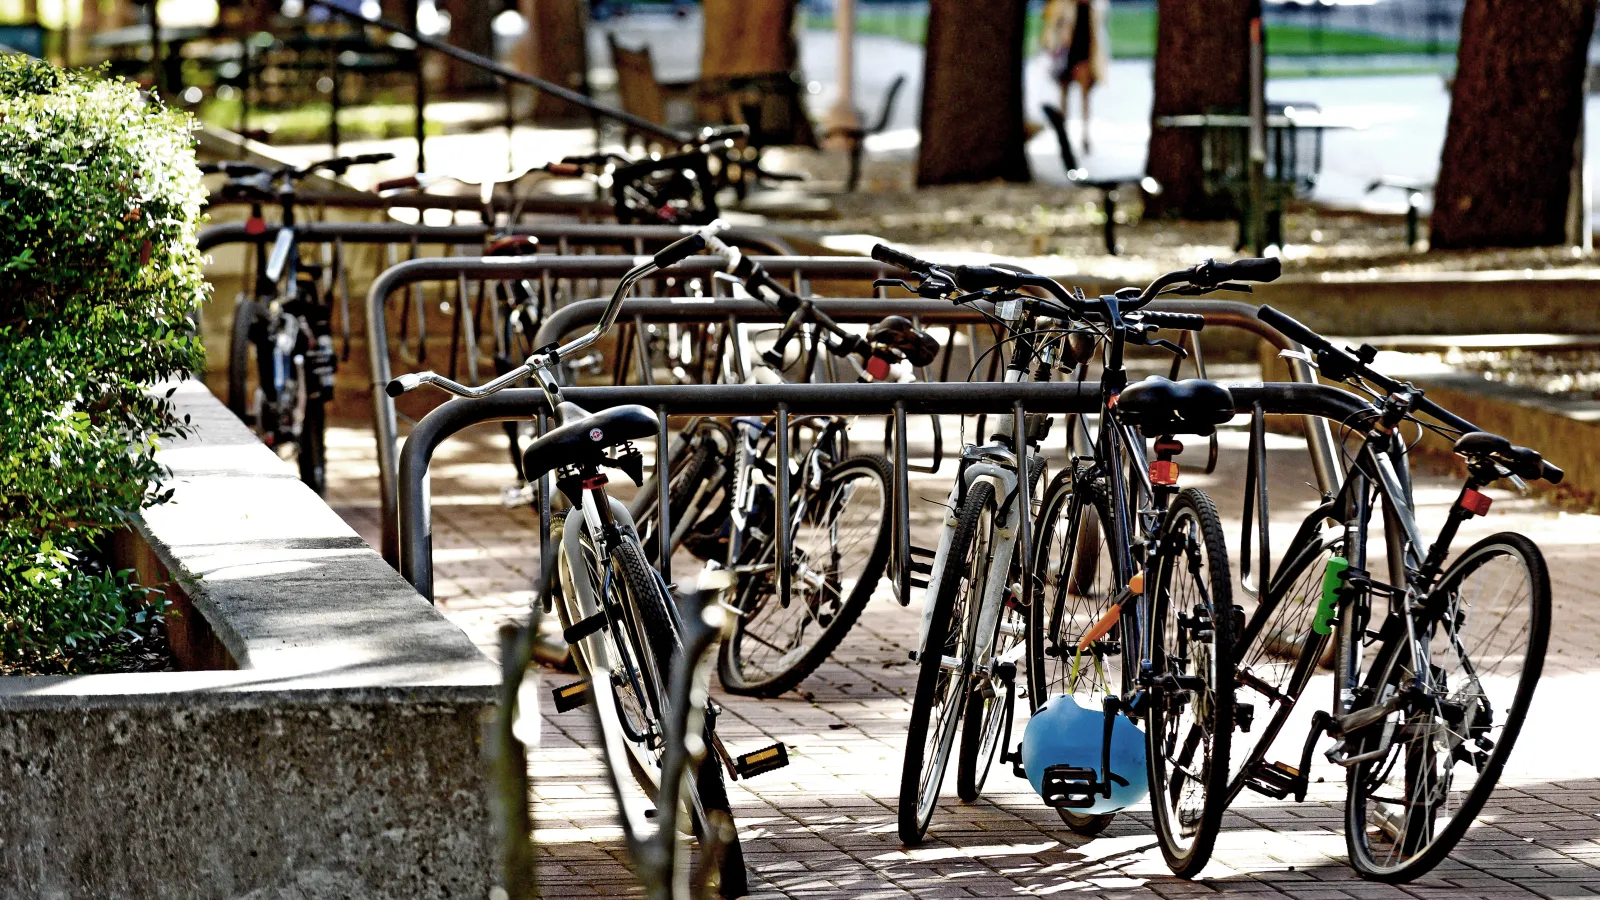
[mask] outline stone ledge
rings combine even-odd
[[[196,436],[164,446],[160,459],[172,469],[173,502],[148,510],[137,526],[142,578],[173,579],[190,614],[181,631],[217,645],[196,655],[233,668],[145,674],[0,678],[0,808],[20,812],[0,819],[0,884],[29,885],[27,897],[359,898],[487,896],[494,870],[484,768],[478,754],[482,718],[494,701],[499,673],[465,635],[427,603],[200,384],[180,385],[173,399],[198,428]]]

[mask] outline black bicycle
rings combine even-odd
[[[1477,541],[1446,564],[1461,523],[1487,513],[1492,501],[1482,490],[1503,479],[1560,481],[1564,473],[1537,452],[1485,431],[1427,399],[1421,389],[1373,370],[1374,347],[1340,349],[1287,315],[1263,305],[1258,317],[1310,350],[1306,358],[1325,378],[1360,389],[1374,400],[1370,407],[1343,423],[1354,443],[1344,480],[1305,520],[1268,579],[1268,547],[1262,535],[1258,603],[1241,630],[1236,658],[1240,732],[1234,747],[1230,797],[1247,788],[1278,798],[1306,796],[1314,747],[1324,733],[1336,739],[1326,758],[1346,771],[1346,839],[1352,865],[1365,877],[1394,883],[1414,879],[1439,863],[1466,831],[1490,795],[1514,746],[1542,669],[1550,625],[1551,587],[1546,563],[1532,540],[1506,531]],[[1466,464],[1467,477],[1437,536],[1429,543],[1418,528],[1401,428],[1407,423],[1447,436]],[[1267,760],[1269,752],[1299,698],[1322,672],[1329,672],[1330,709],[1317,711],[1297,764]],[[1375,515],[1381,515],[1387,577],[1368,570],[1369,534]],[[1264,478],[1264,453],[1252,453],[1247,493]]]
[[[302,262],[296,225],[296,183],[319,171],[340,176],[353,166],[379,163],[394,158],[390,153],[331,158],[305,166],[261,167],[253,164],[227,161],[200,166],[203,174],[223,174],[229,179],[218,192],[221,197],[248,201],[252,209],[246,227],[250,233],[264,235],[270,228],[262,215],[265,204],[277,205],[281,213],[273,240],[256,243],[252,287],[237,298],[229,346],[227,404],[230,410],[255,429],[267,445],[281,454],[293,452],[303,482],[321,495],[326,490],[326,407],[334,397],[337,358],[331,332],[332,307],[324,301],[319,282],[321,266]]]

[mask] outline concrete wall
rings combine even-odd
[[[487,897],[494,871],[484,769],[479,757],[481,720],[493,701],[497,672],[465,636],[422,599],[204,389],[189,383],[175,398],[201,429],[196,437],[165,446],[161,459],[173,469],[174,502],[148,511],[139,525],[150,578],[164,570],[182,587],[190,617],[173,630],[188,634],[189,662],[238,668],[146,674],[0,679],[0,898],[245,898],[256,899]]]

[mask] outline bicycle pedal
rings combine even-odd
[[[584,706],[593,698],[589,683],[585,681],[580,681],[551,689],[554,704],[558,713],[564,713]]]
[[[1100,792],[1100,785],[1097,771],[1087,768],[1058,764],[1047,767],[1043,774],[1041,793],[1046,805],[1057,808],[1086,808],[1092,806]]]
[[[563,631],[563,638],[569,645],[578,643],[598,632],[606,626],[607,620],[606,614],[602,611],[593,614],[577,622]]]
[[[1293,794],[1299,799],[1303,799],[1307,786],[1307,779],[1300,769],[1281,762],[1271,762],[1259,761],[1252,767],[1244,785],[1252,790],[1278,800],[1282,800]]]
[[[790,763],[786,745],[781,741],[767,747],[736,757],[733,762],[733,767],[738,777],[746,779],[787,766]]]

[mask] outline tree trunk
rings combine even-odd
[[[443,5],[451,15],[449,41],[462,49],[493,59],[495,54],[492,26],[493,6],[480,0],[448,0]],[[492,89],[499,83],[497,78],[466,63],[449,58],[446,64],[446,88],[451,91]]]
[[[1581,124],[1586,57],[1596,11],[1596,0],[1468,0],[1464,13],[1452,104],[1436,190],[1430,242],[1434,249],[1554,245],[1565,241],[1567,207],[1576,138]]]
[[[704,0],[701,78],[706,79],[796,71],[798,67],[798,52],[794,31],[796,0]]]
[[[587,95],[587,0],[521,0],[520,9],[529,27],[518,57],[518,67],[523,71]],[[539,91],[534,102],[533,115],[536,122],[545,123],[569,122],[590,117],[588,110]]]
[[[1249,104],[1250,0],[1159,0],[1151,134],[1146,172],[1163,186],[1161,195],[1147,199],[1147,213],[1198,219],[1219,219],[1231,215],[1231,205],[1223,198],[1210,197],[1205,190],[1200,128],[1156,128],[1155,120],[1164,116],[1200,114],[1219,111],[1247,113]]]
[[[931,0],[925,54],[918,175],[919,185],[980,182],[995,179],[1026,181],[1031,178],[1024,148],[1022,73],[1027,0],[990,0],[981,4],[967,0]]]

